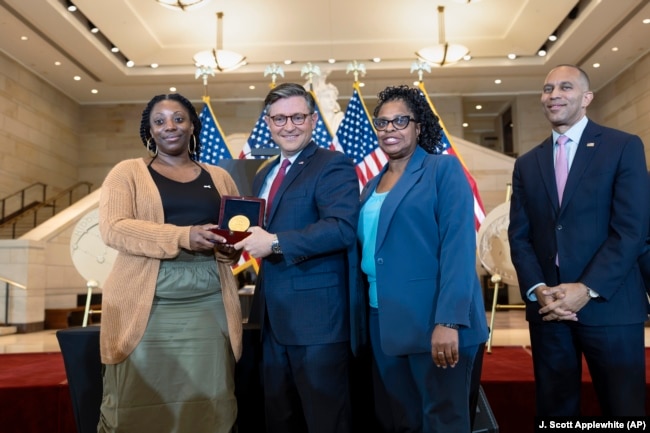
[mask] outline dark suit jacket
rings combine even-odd
[[[389,355],[399,355],[430,352],[432,331],[436,323],[452,323],[461,325],[459,336],[459,346],[477,345],[487,340],[487,326],[481,290],[476,271],[476,235],[474,221],[473,196],[458,158],[445,155],[430,155],[418,147],[399,180],[388,194],[382,205],[378,224],[375,257],[382,350]],[[368,183],[362,193],[362,204],[368,199],[385,171],[387,167]]]
[[[357,291],[355,266],[348,261],[356,254],[356,233],[359,211],[359,183],[352,161],[341,153],[320,148],[312,141],[291,165],[282,184],[275,197],[273,206],[267,222],[267,231],[277,234],[283,254],[269,256],[262,260],[250,320],[262,324],[266,313],[273,333],[282,345],[311,345],[350,341],[355,351],[365,333],[363,294]],[[258,196],[270,170],[279,160],[265,167],[254,177],[253,193]]]
[[[650,228],[649,228],[644,249],[639,259],[639,264],[642,274],[647,292],[650,294]],[[646,203],[650,209],[650,195]],[[649,186],[650,184],[650,173],[649,171],[648,176]],[[649,220],[649,227],[650,225],[650,218]],[[650,186],[649,191],[650,193]]]
[[[639,137],[599,125],[589,120],[582,136],[565,186],[563,205],[559,206],[554,174],[553,145],[551,137],[516,160],[513,176],[513,190],[510,212],[509,239],[512,261],[516,269],[522,296],[526,302],[528,321],[540,321],[539,304],[526,299],[526,291],[541,281],[552,287],[561,282],[580,282],[599,293],[601,297],[591,301],[578,313],[579,322],[586,325],[617,325],[644,322],[647,318],[647,301],[637,261],[648,230],[648,183],[643,144]],[[559,251],[559,280],[555,259]]]

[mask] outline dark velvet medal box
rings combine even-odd
[[[251,234],[247,231],[250,226],[263,226],[265,207],[265,200],[261,198],[244,196],[222,196],[221,201],[219,223],[219,228],[211,230],[227,239],[227,244],[235,244]]]

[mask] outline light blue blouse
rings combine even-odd
[[[362,257],[361,266],[362,270],[367,277],[369,285],[369,304],[371,307],[378,308],[375,260],[375,253],[378,223],[381,207],[388,193],[389,192],[379,193],[374,191],[365,203],[361,210],[357,234],[362,246]]]

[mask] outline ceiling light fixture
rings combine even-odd
[[[176,10],[180,10],[184,11],[196,8],[196,7],[201,6],[208,2],[208,0],[155,0],[163,6],[170,9]]]
[[[434,66],[442,66],[456,63],[469,53],[468,47],[458,44],[451,44],[446,42],[445,37],[444,12],[444,6],[438,6],[438,27],[439,31],[438,44],[436,45],[423,48],[415,53],[418,57],[420,59]]]
[[[217,44],[215,49],[202,51],[195,54],[193,58],[198,69],[204,69],[206,68],[221,72],[234,70],[245,64],[245,56],[241,54],[232,51],[224,50],[222,46],[223,32],[223,27],[222,23],[223,17],[223,12],[217,12]]]

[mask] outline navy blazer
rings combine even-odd
[[[459,343],[461,347],[479,344],[487,340],[487,327],[484,304],[476,270],[476,238],[473,195],[458,158],[446,155],[432,155],[417,147],[403,174],[385,198],[381,208],[378,224],[375,257],[381,347],[386,354],[395,356],[416,353],[430,353],[432,332],[437,323],[460,324]],[[362,204],[366,202],[387,169],[386,165],[364,188],[361,198]]]
[[[512,261],[516,269],[522,296],[526,302],[527,321],[540,321],[539,304],[528,300],[525,293],[538,282],[553,286],[562,283],[582,282],[602,296],[589,302],[578,313],[579,322],[586,325],[618,325],[642,322],[647,319],[647,300],[637,261],[648,231],[648,180],[643,144],[639,137],[589,121],[583,133],[565,186],[563,204],[559,205],[554,174],[552,137],[517,159],[513,174],[513,189],[510,212],[509,239]],[[559,273],[555,263],[556,252],[559,257]]]
[[[357,292],[355,265],[349,261],[356,255],[356,231],[359,213],[359,183],[352,161],[342,153],[319,148],[312,140],[291,165],[281,186],[276,194],[266,226],[268,232],[277,234],[283,254],[272,254],[262,260],[251,313],[251,322],[263,323],[266,313],[273,332],[280,343],[286,345],[311,345],[351,341],[353,351],[363,342],[365,331],[363,293]],[[252,188],[254,194],[259,195],[268,174],[278,162],[279,158],[256,173]]]
[[[650,227],[646,238],[646,242],[642,253],[639,259],[639,264],[640,268],[644,281],[647,293],[650,295]],[[650,195],[647,200],[647,205],[649,208],[649,214],[650,212]],[[649,190],[650,194],[650,172],[648,172]],[[650,219],[648,220],[649,224],[650,224]]]

